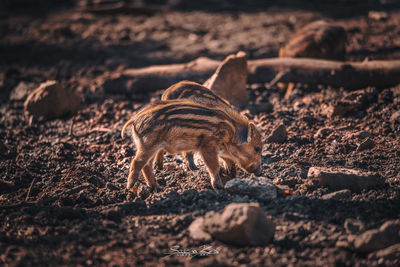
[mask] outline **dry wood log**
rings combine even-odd
[[[277,73],[282,72],[286,74],[281,77],[280,82],[298,82],[302,83],[330,85],[336,87],[343,87],[349,89],[358,89],[370,86],[374,86],[382,88],[389,87],[400,83],[400,60],[385,60],[354,62],[345,62],[305,58],[275,58],[273,59],[265,59],[253,60],[248,62],[248,72],[249,70],[248,82],[267,82],[275,77]]]
[[[248,83],[265,83],[274,79],[278,73],[280,77],[278,81],[286,83],[293,82],[316,84],[330,85],[334,87],[343,87],[349,89],[358,89],[370,86],[374,86],[382,88],[390,87],[400,83],[400,60],[384,60],[357,62],[344,62],[307,58],[265,58],[267,59],[248,60]],[[202,83],[211,76],[221,62],[207,58],[202,57],[188,63],[167,65],[160,65],[134,69],[128,69],[124,71],[117,77],[104,84],[106,90],[113,91],[117,87],[121,88],[117,91],[125,90],[132,92],[157,90],[166,88],[172,84],[184,80],[190,80]]]

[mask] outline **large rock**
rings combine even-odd
[[[282,143],[286,141],[287,139],[287,134],[286,127],[282,124],[279,125],[279,126],[275,128],[267,139],[267,142],[270,143]]]
[[[24,103],[24,107],[25,111],[31,116],[36,119],[41,118],[49,119],[59,117],[69,113],[73,113],[77,111],[80,105],[80,99],[78,95],[74,92],[63,87],[55,81],[48,81],[43,83],[29,95]]]
[[[364,253],[368,253],[377,250],[385,248],[392,245],[400,242],[400,220],[392,220],[394,221],[389,221],[383,224],[379,229],[375,229],[369,230],[360,235],[355,239],[354,244],[354,248],[357,252]]]
[[[336,60],[344,60],[345,56],[345,49],[347,37],[346,36],[346,32],[343,27],[321,20],[308,24],[295,33],[286,45],[279,50],[279,57],[299,57],[318,58]]]
[[[229,101],[229,102],[238,107],[246,105],[248,102],[248,95],[246,90],[247,76],[247,63],[246,54],[241,51],[234,55],[230,55],[220,64],[215,72],[203,85]]]
[[[341,168],[312,167],[311,167],[308,172],[308,178],[312,179],[317,178],[322,186],[326,186],[334,190],[350,189],[351,191],[358,192],[364,189],[382,187],[384,184],[383,180],[379,177],[370,173],[360,172],[362,171],[357,170]]]
[[[259,200],[269,200],[277,197],[277,188],[268,178],[262,177],[258,177],[256,178],[255,177],[248,179],[242,179],[236,178],[229,181],[225,184],[225,190],[229,193],[233,194],[246,195],[255,198]]]
[[[268,219],[260,207],[258,203],[234,203],[225,207],[222,211],[216,212],[212,211],[207,213],[204,217],[196,219],[189,227],[189,231],[192,238],[198,240],[208,240],[209,236],[210,235],[216,239],[229,244],[249,246],[249,245],[260,246],[269,244],[273,239],[275,231],[275,224],[269,219]]]

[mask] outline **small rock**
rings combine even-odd
[[[10,100],[15,101],[21,101],[25,100],[29,93],[30,92],[34,90],[35,86],[35,84],[34,83],[24,82],[22,81],[11,91],[10,96]]]
[[[229,101],[232,104],[239,107],[247,104],[249,98],[246,90],[247,78],[247,65],[246,54],[241,51],[234,55],[230,55],[220,64],[215,72],[203,85]]]
[[[320,128],[314,135],[314,139],[321,139],[325,138],[335,130],[331,128],[323,127],[325,128]]]
[[[356,150],[357,152],[371,149],[375,147],[375,143],[372,138],[368,137],[364,139],[358,146]]]
[[[205,242],[206,241],[210,241],[212,240],[212,236],[208,233],[204,231],[203,227],[204,219],[203,217],[200,217],[198,218],[192,222],[188,229],[190,236],[192,239],[201,241]]]
[[[370,254],[369,257],[369,258],[376,259],[380,259],[382,258],[388,260],[396,260],[400,259],[400,243],[393,245],[388,247],[384,249],[379,250]]]
[[[287,138],[287,134],[286,127],[282,124],[279,125],[279,126],[272,131],[271,135],[267,138],[267,142],[272,143],[281,143],[285,142]]]
[[[80,105],[80,99],[78,95],[74,92],[66,89],[59,84],[55,81],[48,81],[43,83],[29,95],[24,103],[24,108],[26,112],[34,118],[38,118],[43,117],[47,119],[56,118],[64,115],[70,113],[76,112]]]
[[[229,194],[247,195],[251,197],[255,198],[259,200],[268,200],[273,199],[277,197],[277,188],[268,178],[262,177],[258,177],[256,178],[254,177],[249,179],[242,179],[236,178],[229,181],[225,184],[225,189]]]
[[[269,219],[268,219],[260,207],[258,203],[232,203],[225,207],[222,211],[218,212],[211,211],[204,216],[203,229],[212,235],[216,239],[231,244],[247,246],[250,245],[267,245],[272,241],[275,231],[275,224]]]
[[[378,98],[378,92],[375,88],[369,87],[369,88],[361,90],[354,91],[348,94],[338,101],[332,106],[330,108],[328,114],[330,117],[337,116],[341,116],[351,111],[356,111],[363,110],[369,106],[372,103],[376,102]]]
[[[400,242],[400,237],[399,233],[400,229],[400,220],[392,220],[394,221],[389,221],[383,224],[379,229],[375,229],[369,230],[358,236],[357,237],[354,242],[354,247],[355,251],[362,253],[368,253],[377,250],[382,249],[397,243]]]
[[[351,191],[347,189],[343,189],[345,190],[342,190],[326,194],[322,196],[322,199],[327,200],[333,199],[334,200],[340,200],[349,199],[347,198],[351,197]]]
[[[344,60],[345,56],[346,38],[347,40],[345,29],[341,26],[321,20],[315,21],[308,24],[296,32],[286,45],[279,50],[279,57],[300,57],[317,58],[337,60]]]
[[[389,16],[387,12],[381,11],[369,11],[368,16],[369,19],[379,21],[383,21],[387,20]]]
[[[354,219],[347,218],[344,223],[344,228],[345,228],[347,233],[350,234],[357,234],[365,229],[364,225],[361,221]]]
[[[390,121],[393,123],[396,122],[400,122],[400,110],[399,110],[395,112],[391,115]]]
[[[382,187],[384,183],[381,178],[370,173],[364,173],[360,171],[356,170],[341,168],[312,167],[308,171],[307,177],[311,179],[315,178],[319,179],[320,185],[329,187],[334,190],[350,189],[351,191],[358,192],[364,189]]]

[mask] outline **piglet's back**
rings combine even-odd
[[[182,81],[175,84],[166,89],[163,94],[161,98],[162,100],[185,99],[189,99],[195,102],[201,103],[214,106],[219,105],[224,106],[226,109],[231,107],[229,102],[216,94],[214,92],[200,84],[194,82],[188,81]]]

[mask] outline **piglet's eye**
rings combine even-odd
[[[261,150],[261,148],[259,147],[255,147],[254,150],[255,153],[259,153]]]

